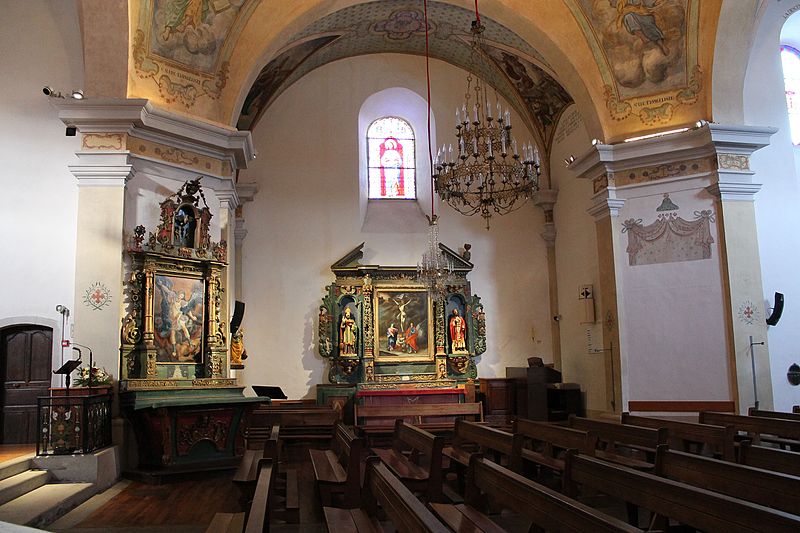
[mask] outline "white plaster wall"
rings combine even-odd
[[[57,303],[71,308],[82,303],[80,294],[75,295],[74,287],[77,192],[76,181],[66,166],[77,161],[73,153],[79,148],[78,137],[65,137],[65,127],[41,90],[46,84],[65,92],[83,85],[82,48],[75,0],[54,1],[32,0],[23,2],[4,2],[0,19],[0,68],[5,81],[0,86],[0,158],[3,166],[0,202],[0,227],[4,252],[0,267],[0,322],[22,316],[39,317],[55,321],[54,342],[59,344],[61,317],[55,310]],[[54,349],[55,360],[60,360],[61,349]]]
[[[627,234],[621,238],[622,249],[617,263],[618,277],[623,279],[624,287],[620,294],[626,318],[621,340],[627,372],[627,400],[731,400],[725,327],[723,316],[724,304],[720,267],[718,226],[712,222],[711,235],[715,242],[711,246],[711,257],[707,259],[659,264],[630,266],[625,248],[628,242]],[[664,193],[670,193],[670,199],[681,209],[672,212],[686,220],[695,220],[693,213],[703,210],[715,210],[713,199],[703,188],[681,181],[627,188],[617,193],[626,200],[618,216],[612,220],[613,232],[623,231],[622,222],[629,219],[641,220],[645,227],[656,220]]]
[[[559,191],[554,213],[557,234],[556,241],[556,261],[559,301],[561,350],[563,381],[580,383],[584,392],[587,410],[604,410],[606,393],[604,355],[602,348],[602,326],[600,318],[593,324],[582,324],[583,314],[582,303],[578,300],[579,288],[587,284],[593,285],[598,298],[595,302],[595,311],[599,313],[600,303],[595,220],[587,211],[591,205],[592,191],[592,181],[578,179],[573,171],[566,168],[564,159],[585,153],[590,145],[590,140],[576,105],[571,105],[562,115],[557,129],[551,156],[552,186]]]
[[[259,157],[238,178],[243,182],[257,181],[260,187],[254,201],[243,208],[248,234],[243,245],[243,298],[247,306],[244,321],[249,358],[242,378],[245,384],[280,384],[291,398],[312,395],[314,384],[326,382],[327,367],[317,353],[316,338],[318,308],[325,286],[334,280],[330,265],[364,240],[364,264],[415,265],[422,253],[427,236],[416,223],[399,223],[393,231],[366,233],[362,229],[359,205],[359,157],[358,114],[364,101],[376,92],[393,87],[404,87],[425,96],[424,58],[384,53],[342,60],[313,71],[276,99],[253,133]],[[545,244],[539,235],[543,218],[542,212],[530,203],[511,215],[493,218],[491,230],[487,232],[480,217],[466,218],[441,206],[440,240],[455,250],[471,242],[474,268],[471,277],[473,292],[481,296],[487,312],[487,350],[478,363],[479,376],[505,376],[505,366],[524,366],[526,357],[537,354],[551,361]],[[439,119],[437,144],[454,142],[448,119],[464,97],[465,73],[445,63],[431,61],[433,112]],[[419,176],[427,176],[427,171],[420,167]],[[516,133],[520,140],[528,134]],[[537,340],[531,340],[532,328]]]
[[[768,4],[757,33],[749,59],[744,90],[744,115],[746,124],[778,127],[779,131],[772,137],[770,145],[756,152],[751,159],[751,167],[755,172],[754,181],[763,183],[762,189],[756,196],[755,205],[762,273],[764,301],[760,302],[762,314],[769,314],[767,306],[772,304],[774,291],[783,292],[786,298],[786,306],[779,324],[769,328],[768,336],[770,363],[773,385],[774,409],[789,410],[792,405],[800,403],[800,387],[793,387],[787,382],[786,373],[792,363],[800,363],[797,347],[800,340],[800,278],[797,274],[798,251],[800,247],[800,235],[796,232],[800,224],[800,193],[794,155],[790,137],[779,53],[780,31],[789,13],[798,2],[775,2]],[[789,42],[800,43],[800,35],[788,35]],[[756,369],[761,373],[767,369]]]

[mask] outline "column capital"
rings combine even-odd
[[[625,200],[617,198],[605,196],[600,196],[595,198],[593,205],[586,211],[597,220],[608,216],[615,217],[619,216],[619,210],[625,205]]]
[[[129,161],[128,152],[105,152],[101,153],[87,152],[77,152],[79,164],[68,166],[71,173],[76,177],[79,187],[124,187],[135,174],[133,166]]]
[[[235,188],[239,198],[240,204],[241,205],[245,203],[253,201],[254,197],[257,193],[259,189],[258,183],[253,182],[249,182],[247,183],[236,183]]]
[[[236,247],[241,246],[249,231],[244,226],[245,221],[241,218],[237,218],[235,222],[235,227],[234,231],[235,243]]]
[[[552,211],[553,207],[557,200],[558,194],[558,189],[543,189],[538,191],[534,197],[534,203],[539,207],[545,211]]]

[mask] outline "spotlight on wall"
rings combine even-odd
[[[77,130],[78,129],[74,126],[67,126],[66,128],[65,135],[71,137],[72,137],[76,136]]]
[[[59,92],[49,86],[45,86],[42,90],[43,94],[50,97],[59,98],[63,98],[63,95]]]
[[[43,94],[49,97],[54,98],[59,98],[63,99],[67,97],[78,100],[84,99],[84,95],[82,89],[74,89],[65,95],[49,86],[45,86],[42,90]]]

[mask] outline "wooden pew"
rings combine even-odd
[[[704,411],[700,413],[700,424],[727,425],[733,426],[735,430],[747,433],[756,445],[763,441],[779,444],[781,447],[800,448],[800,422],[792,420],[751,416],[746,416]]]
[[[255,492],[245,526],[244,533],[260,533],[269,531],[269,512],[272,505],[270,498],[273,491],[274,478],[273,473],[273,461],[270,459],[263,459],[259,461],[259,474]]]
[[[626,425],[572,416],[568,419],[570,427],[581,430],[596,432],[601,449],[597,449],[594,454],[598,458],[638,470],[652,470],[656,447],[661,444],[666,444],[668,431],[665,427],[656,429],[631,425]]]
[[[762,410],[757,409],[751,406],[748,410],[748,416],[753,416],[765,418],[772,418],[792,420],[796,421],[800,421],[800,413],[794,413],[774,411]]]
[[[388,449],[373,448],[372,452],[380,458],[393,474],[399,478],[410,490],[421,492],[427,501],[439,501],[442,496],[442,460],[443,438],[434,435],[422,429],[406,424],[401,420],[396,420],[392,448]]]
[[[257,475],[257,480],[254,497],[247,513],[216,513],[206,530],[206,533],[261,533],[269,531],[269,515],[270,508],[273,504],[271,497],[274,489],[274,466],[273,459],[259,459],[256,467]]]
[[[532,462],[538,465],[546,467],[560,474],[564,468],[564,452],[568,449],[576,449],[585,454],[594,455],[597,446],[598,438],[593,431],[582,431],[548,423],[523,419],[515,419],[513,425],[514,434],[523,436],[523,445],[520,455],[522,460]]]
[[[339,494],[342,498],[341,506],[347,508],[355,508],[360,506],[361,460],[363,445],[363,439],[355,437],[351,430],[339,422],[336,427],[334,438],[329,450],[310,449],[309,452],[314,472],[315,479],[319,490],[323,506],[332,507],[332,494]]]
[[[506,463],[510,469],[519,472],[521,468],[520,455],[524,436],[516,435],[480,424],[460,419],[456,421],[453,445],[443,448],[443,453],[451,462],[468,467],[471,454],[478,453],[492,456],[499,465],[505,456]]]
[[[749,440],[742,440],[739,446],[738,463],[749,466],[796,476],[800,476],[800,453],[773,448],[755,445]]]
[[[662,444],[657,451],[655,474],[740,499],[792,513],[796,513],[800,508],[800,477],[793,476],[672,450]]]
[[[272,426],[269,438],[263,440],[259,437],[256,443],[247,441],[255,447],[246,446],[244,454],[234,474],[232,480],[239,492],[241,509],[247,509],[251,504],[259,475],[260,461],[264,459],[271,459],[276,467],[280,462],[280,450],[278,438],[278,426]]]
[[[454,431],[455,420],[459,418],[467,418],[477,422],[483,422],[482,404],[478,402],[471,403],[416,404],[400,405],[355,405],[355,417],[356,425],[360,432],[368,438],[372,436],[393,434],[396,420],[400,419],[419,428],[434,433]]]
[[[697,445],[705,445],[714,455],[727,461],[735,461],[735,445],[734,438],[735,432],[731,426],[717,426],[647,417],[633,416],[624,411],[621,418],[622,424],[639,426],[654,429],[666,428],[668,432],[668,443],[672,449],[678,449],[688,452]]]
[[[262,428],[280,425],[280,439],[286,441],[298,441],[319,440],[328,441],[332,438],[335,425],[341,418],[341,412],[327,406],[319,407],[308,407],[304,404],[275,405],[263,404],[252,412],[250,428]]]
[[[567,453],[565,475],[565,492],[572,497],[577,493],[577,486],[596,490],[634,505],[645,508],[659,515],[704,531],[736,532],[747,531],[793,532],[800,530],[800,516],[769,508],[689,485],[574,453]]]
[[[465,504],[456,505],[437,503],[429,504],[435,513],[454,531],[487,532],[504,531],[483,513],[487,503],[503,508],[510,509],[533,521],[531,530],[564,531],[581,531],[632,532],[641,530],[600,512],[483,458],[478,454],[471,456]]]
[[[364,487],[364,509],[343,509],[328,507],[323,507],[327,528],[330,533],[383,533],[384,529],[378,520],[378,506],[382,509],[398,533],[449,533],[448,528],[437,519],[380,461],[370,460],[367,466]]]

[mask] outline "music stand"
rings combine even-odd
[[[77,367],[81,365],[82,361],[79,359],[75,360],[69,360],[65,363],[58,369],[53,371],[53,374],[64,375],[65,377],[66,391],[66,395],[69,396],[70,382],[70,375]]]
[[[267,397],[271,399],[287,399],[287,397],[280,387],[274,386],[267,386],[253,385],[252,387],[257,396],[262,397]]]

